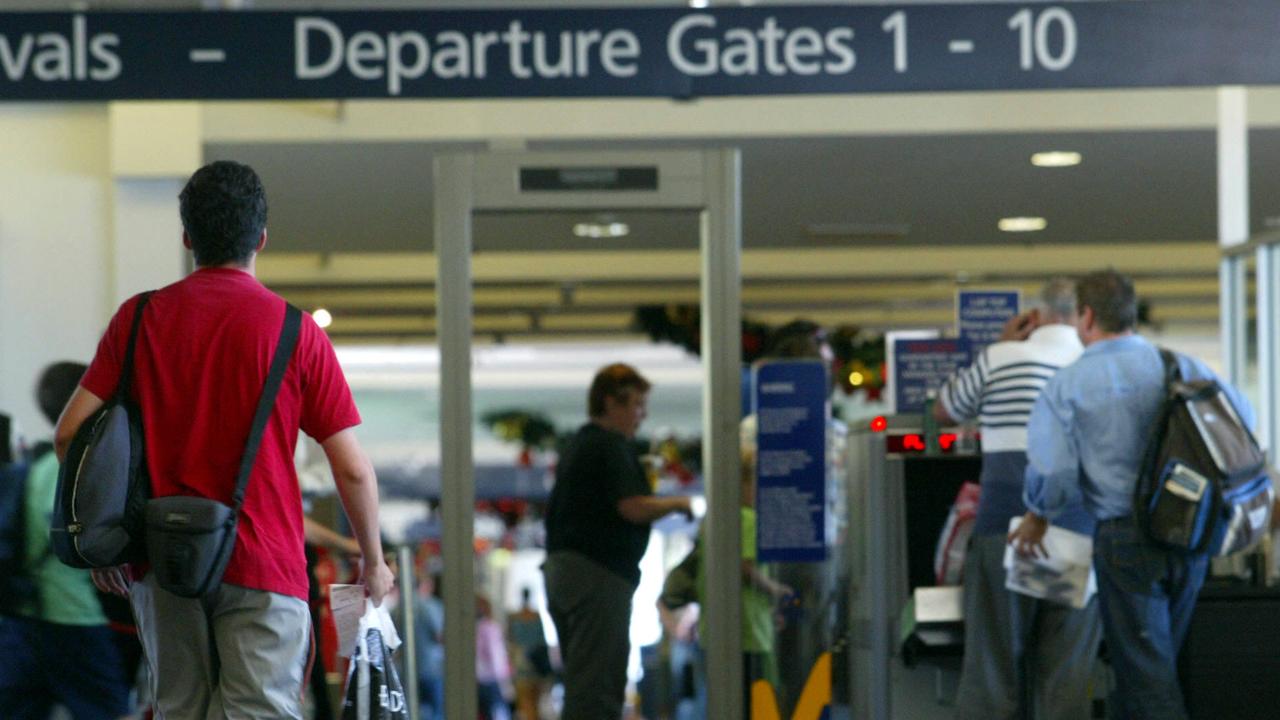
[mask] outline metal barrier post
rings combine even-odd
[[[414,571],[414,557],[411,548],[402,545],[398,550],[398,562],[400,574],[401,602],[403,613],[403,632],[402,653],[405,678],[401,681],[405,692],[409,718],[416,720],[419,716],[419,703],[416,640],[415,625],[416,621],[415,602],[417,592]]]

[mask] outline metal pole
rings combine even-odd
[[[706,596],[705,600],[708,707],[716,709],[709,716],[730,719],[747,717],[742,706],[741,593],[740,551],[741,543],[738,430],[741,416],[740,254],[741,244],[740,154],[736,149],[704,152],[704,187],[708,197],[702,223],[701,341],[704,381],[703,403],[704,481],[708,496],[705,557],[716,561],[706,563]]]
[[[471,285],[471,220],[474,168],[474,157],[470,155],[436,157],[435,162],[435,208],[434,239],[437,262],[437,337],[440,350],[440,431],[442,491],[443,578],[446,711],[447,720],[473,720],[476,716],[474,563],[473,546],[474,477],[472,449],[471,363],[472,298]]]
[[[1244,87],[1221,87],[1218,92],[1217,104],[1218,110],[1217,144],[1218,162],[1218,226],[1220,247],[1226,248],[1247,242],[1250,228],[1249,204],[1247,95]],[[1223,364],[1231,384],[1241,387],[1246,377],[1247,357],[1246,332],[1247,314],[1245,296],[1247,292],[1244,256],[1224,257],[1220,270],[1220,309]]]
[[[1222,347],[1222,365],[1228,381],[1238,387],[1242,387],[1246,374],[1247,350],[1245,324],[1247,317],[1246,295],[1247,287],[1245,258],[1241,256],[1224,256],[1220,262],[1219,274],[1220,288],[1220,340]]]
[[[1276,257],[1276,246],[1269,244],[1258,246],[1256,261],[1256,303],[1258,366],[1258,439],[1273,453],[1280,446],[1277,442],[1280,430],[1277,426],[1278,414],[1276,393],[1277,362],[1280,351],[1278,347],[1277,304],[1280,300],[1280,289],[1277,285],[1279,278]]]
[[[402,684],[405,690],[409,718],[416,720],[419,716],[417,659],[415,626],[417,618],[415,613],[416,585],[414,571],[414,556],[411,548],[402,545],[398,550],[403,619],[402,625],[403,635],[403,666],[405,670]]]
[[[890,670],[891,654],[889,556],[891,544],[888,538],[890,527],[888,520],[888,480],[884,434],[874,433],[867,437],[867,502],[868,536],[866,565],[868,585],[870,626],[868,630],[869,661],[868,674],[869,686],[867,691],[870,720],[888,720],[891,716]]]

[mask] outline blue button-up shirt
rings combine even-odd
[[[1025,505],[1034,512],[1051,519],[1078,498],[1099,521],[1131,515],[1140,462],[1164,396],[1164,371],[1158,348],[1137,334],[1097,342],[1087,347],[1080,359],[1054,375],[1034,406],[1028,426],[1028,461],[1024,494]],[[1202,361],[1179,354],[1179,363],[1183,379],[1218,379]],[[1250,405],[1234,387],[1219,381],[1243,420],[1252,430],[1256,419]]]

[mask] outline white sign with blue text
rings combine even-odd
[[[813,562],[826,560],[826,507],[825,496],[827,405],[829,383],[826,366],[816,361],[782,361],[764,363],[755,369],[753,403],[757,421],[756,496],[757,528],[757,557],[760,562]]]

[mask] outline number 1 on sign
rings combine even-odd
[[[904,11],[897,11],[890,15],[884,22],[882,28],[884,32],[894,34],[894,68],[897,73],[905,73],[908,67],[907,50],[907,19]]]

